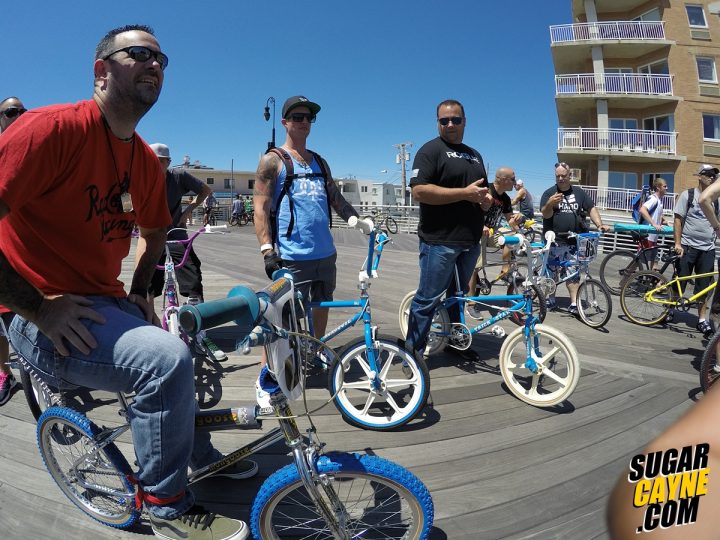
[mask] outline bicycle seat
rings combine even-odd
[[[661,259],[662,262],[673,262],[677,261],[680,257],[675,251],[671,249],[662,254]]]

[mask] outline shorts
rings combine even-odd
[[[715,261],[715,248],[705,251],[699,250],[695,248],[683,245],[683,255],[680,260],[678,274],[680,276],[687,276],[693,274],[699,274],[713,272]],[[696,294],[710,285],[714,278],[713,276],[709,276],[695,279],[694,293]],[[680,281],[683,292],[687,281]]]
[[[4,329],[7,330],[9,327],[12,321],[16,314],[12,312],[5,312],[0,314],[0,318],[4,325]],[[0,336],[7,336],[3,331],[3,325],[0,323]]]
[[[295,283],[295,288],[302,293],[303,303],[310,301],[314,302],[329,301],[333,301],[333,295],[336,285],[336,264],[337,254],[335,253],[330,256],[322,259],[297,261],[289,260],[283,260],[283,266],[292,272]]]
[[[475,264],[475,269],[480,269],[485,265],[484,262],[487,259],[486,252],[488,245],[492,248],[499,247],[498,242],[499,237],[513,232],[512,228],[504,227],[500,227],[492,236],[482,236],[480,244],[480,253]]]
[[[175,268],[176,282],[178,290],[181,296],[189,297],[192,296],[203,298],[203,288],[202,281],[201,262],[192,247],[185,265],[181,268]],[[156,270],[152,277],[150,286],[148,291],[153,297],[157,297],[163,294],[165,279],[165,275],[164,270]],[[179,264],[184,254],[185,246],[178,244],[170,244],[170,251],[175,264]],[[158,263],[159,266],[164,266],[166,255],[164,251]]]

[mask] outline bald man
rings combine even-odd
[[[492,247],[496,246],[496,239],[500,235],[501,223],[503,216],[513,230],[517,229],[517,220],[519,216],[514,215],[512,209],[512,201],[507,193],[513,189],[516,181],[515,171],[511,168],[504,165],[496,170],[494,182],[489,187],[488,193],[492,198],[492,204],[485,214],[485,220],[481,245],[481,252],[478,258],[469,282],[469,294],[474,296],[478,278],[478,270],[483,267],[486,261],[486,249],[489,242]],[[503,246],[503,265],[499,276],[504,278],[510,269],[511,247]],[[509,232],[507,228],[503,228],[503,232]]]

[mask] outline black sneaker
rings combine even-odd
[[[181,539],[196,540],[246,540],[250,535],[249,528],[244,522],[208,512],[201,506],[195,505],[182,515],[174,519],[164,519],[153,516],[150,512],[150,520],[153,533],[156,537],[166,540],[177,540]]]
[[[702,321],[698,322],[696,329],[701,332],[704,336],[704,337],[709,339],[714,333],[712,326],[706,319]]]
[[[12,394],[12,389],[17,385],[17,381],[14,377],[12,373],[7,374],[3,372],[0,372],[0,405],[4,405],[10,398]]]
[[[674,321],[675,315],[675,311],[674,309],[670,309],[667,314],[665,320],[666,323],[671,323]]]

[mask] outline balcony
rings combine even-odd
[[[650,161],[660,159],[666,159],[675,160],[684,158],[677,156],[676,149],[677,132],[672,132],[645,130],[613,129],[585,128],[572,128],[560,127],[558,131],[558,154],[571,155],[609,155],[636,161]]]
[[[633,59],[661,49],[675,43],[665,37],[663,21],[605,21],[599,22],[556,25],[550,27],[551,46],[556,72],[571,72],[590,58],[592,47],[602,45],[604,58]]]
[[[672,75],[656,74],[657,75],[634,73],[621,74],[585,73],[583,74],[567,74],[555,76],[555,88],[559,121],[564,124],[573,124],[585,116],[585,111],[595,108],[597,99],[607,99],[610,107],[617,109],[641,109],[669,102],[679,102],[682,98],[673,95],[673,86]]]
[[[672,76],[660,74],[656,75],[635,73],[619,74],[568,74],[555,76],[556,96],[591,95],[595,97],[599,96],[625,96],[629,95],[648,96],[673,96]]]

